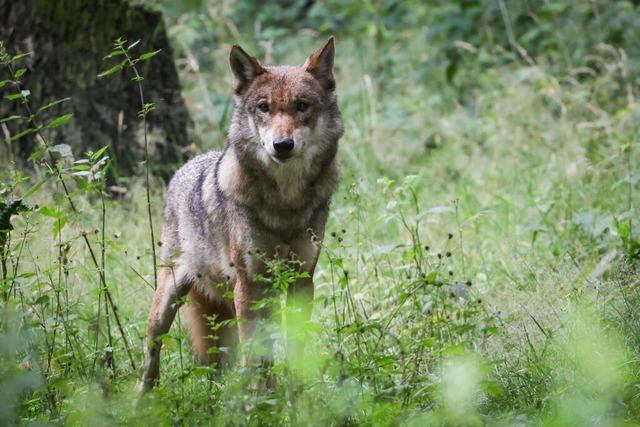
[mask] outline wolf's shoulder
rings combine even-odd
[[[170,182],[167,191],[166,198],[167,205],[176,204],[180,204],[185,201],[188,196],[195,188],[199,180],[202,180],[202,177],[213,170],[218,160],[222,153],[217,151],[210,151],[196,156],[183,165],[174,175]]]
[[[174,186],[181,182],[188,181],[195,181],[205,170],[212,169],[217,162],[222,152],[215,151],[211,151],[196,156],[183,165],[174,175],[168,187]]]

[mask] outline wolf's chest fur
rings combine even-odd
[[[216,203],[222,199],[233,202],[240,211],[253,221],[255,227],[268,229],[285,237],[305,230],[317,209],[326,208],[339,179],[338,166],[335,158],[336,150],[331,149],[314,159],[297,158],[284,165],[276,165],[272,168],[265,170],[259,161],[227,147],[215,166],[215,176],[212,184],[217,190]],[[212,215],[216,207],[211,205]]]
[[[235,281],[235,272],[231,260],[234,247],[242,246],[241,250],[251,253],[252,249],[269,253],[289,251],[289,240],[320,233],[313,221],[319,214],[327,211],[330,198],[338,182],[339,176],[335,150],[329,150],[311,164],[283,165],[282,170],[268,173],[261,169],[258,160],[253,163],[243,158],[229,145],[224,152],[209,152],[192,159],[177,172],[170,184],[166,198],[164,243],[162,254],[164,263],[179,253],[180,265],[187,265],[189,271],[195,272],[194,282],[205,282],[202,287],[209,288],[209,284]],[[233,235],[242,235],[242,242],[234,242]],[[174,239],[171,230],[177,231]]]

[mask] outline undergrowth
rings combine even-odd
[[[474,73],[478,78],[463,85],[465,100],[453,95],[443,80],[413,85],[422,75],[421,61],[433,52],[411,32],[397,35],[408,49],[391,49],[386,60],[397,65],[395,77],[383,73],[376,82],[375,44],[339,42],[337,82],[347,130],[340,149],[344,180],[334,200],[315,280],[316,293],[313,319],[285,332],[282,317],[295,317],[281,298],[298,273],[294,264],[275,261],[260,282],[275,289],[270,299],[257,303],[277,307],[269,332],[275,343],[274,390],[255,386],[255,367],[218,368],[198,365],[191,356],[186,332],[180,316],[163,342],[161,384],[139,408],[133,390],[141,355],[146,315],[154,289],[156,239],[152,227],[160,221],[163,187],[152,175],[135,182],[123,200],[110,197],[103,182],[110,161],[105,147],[83,154],[49,142],[47,132],[73,119],[69,114],[41,124],[37,114],[45,109],[20,85],[22,56],[2,51],[4,100],[24,104],[25,115],[1,119],[3,123],[23,123],[5,144],[34,136],[40,145],[30,158],[31,166],[5,165],[0,186],[0,312],[0,417],[6,424],[41,423],[67,424],[364,425],[632,425],[640,422],[639,377],[640,335],[637,209],[639,109],[625,51],[603,44],[593,47],[588,78],[524,59],[482,63],[484,53],[461,44],[461,62],[485,67],[455,70],[458,80]],[[215,65],[205,73],[196,68],[182,70],[186,96],[199,120],[199,132],[212,141],[202,149],[221,147],[230,101],[227,82],[209,77],[226,75],[225,44],[214,51]],[[104,73],[133,72],[134,84],[143,82],[134,65],[155,55],[155,51],[137,57],[121,38],[108,56],[120,62]],[[271,52],[280,62],[300,62],[288,41]],[[304,353],[287,359],[287,332],[303,339]],[[141,120],[152,111],[141,88]],[[179,34],[175,41],[185,50],[196,48]],[[304,45],[312,38],[301,34]]]

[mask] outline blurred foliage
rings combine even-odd
[[[77,214],[64,207],[61,190],[36,183],[13,167],[0,188],[5,205],[19,199],[40,207],[13,215],[5,243],[6,272],[0,284],[8,296],[0,304],[0,418],[26,423],[184,425],[637,425],[640,420],[640,287],[638,213],[640,106],[638,99],[640,10],[638,1],[498,0],[428,1],[319,1],[193,0],[178,2],[153,0],[166,14],[185,95],[203,141],[202,151],[222,146],[232,104],[228,59],[229,45],[240,43],[266,63],[300,63],[329,33],[338,36],[336,68],[340,105],[347,129],[339,147],[344,179],[334,200],[316,276],[315,322],[297,324],[307,352],[299,359],[286,360],[280,318],[272,324],[277,356],[271,373],[278,379],[274,391],[252,387],[255,372],[250,367],[222,371],[197,365],[189,358],[187,332],[179,319],[164,340],[161,383],[143,408],[133,409],[135,372],[127,361],[125,336],[131,339],[137,360],[152,293],[152,272],[142,188],[133,188],[123,201],[104,200],[101,173],[110,163],[97,152],[60,168],[79,188],[71,194],[83,210]],[[121,338],[111,331],[100,270],[105,272],[125,328]],[[294,276],[284,266],[273,266],[274,282],[284,289]],[[88,239],[102,252],[100,267],[93,264],[82,240]],[[152,194],[159,207],[162,188]]]
[[[409,32],[412,37],[423,37],[431,45],[436,45],[440,52],[432,61],[447,63],[447,77],[452,80],[467,53],[485,54],[480,63],[485,65],[522,59],[550,64],[555,72],[585,66],[597,66],[589,56],[600,42],[624,49],[631,60],[629,68],[636,76],[640,62],[640,2],[625,0],[534,1],[526,0],[463,0],[455,1],[433,0],[427,2],[391,0],[366,0],[362,1],[336,0],[319,1],[307,0],[290,0],[279,2],[265,2],[254,0],[219,2],[206,2],[202,0],[192,0],[183,2],[165,2],[163,6],[170,16],[176,17],[188,12],[216,11],[216,15],[210,25],[219,31],[207,32],[206,37],[214,40],[224,29],[225,21],[231,21],[243,36],[251,35],[262,41],[276,40],[306,29],[326,35],[333,34],[339,38],[352,39],[362,43],[372,37],[377,44],[400,42]]]

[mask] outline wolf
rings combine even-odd
[[[167,188],[161,251],[162,265],[148,318],[143,362],[137,389],[143,392],[152,389],[159,381],[161,337],[168,332],[178,310],[183,303],[193,351],[202,363],[232,363],[236,349],[256,336],[267,313],[253,306],[266,295],[269,285],[255,278],[268,276],[267,259],[296,258],[301,275],[288,290],[287,299],[299,301],[304,317],[310,317],[314,292],[312,279],[325,229],[331,198],[339,182],[338,142],[343,134],[343,125],[337,101],[333,69],[335,52],[334,40],[332,36],[322,47],[309,56],[302,66],[265,66],[236,44],[231,48],[229,62],[233,77],[234,106],[225,147],[222,152],[208,152],[192,159],[176,172]],[[242,363],[269,363],[270,355],[245,349],[242,353]],[[213,316],[221,327],[212,328],[210,320]],[[211,351],[212,346],[225,351]],[[234,298],[224,297],[231,291]]]

